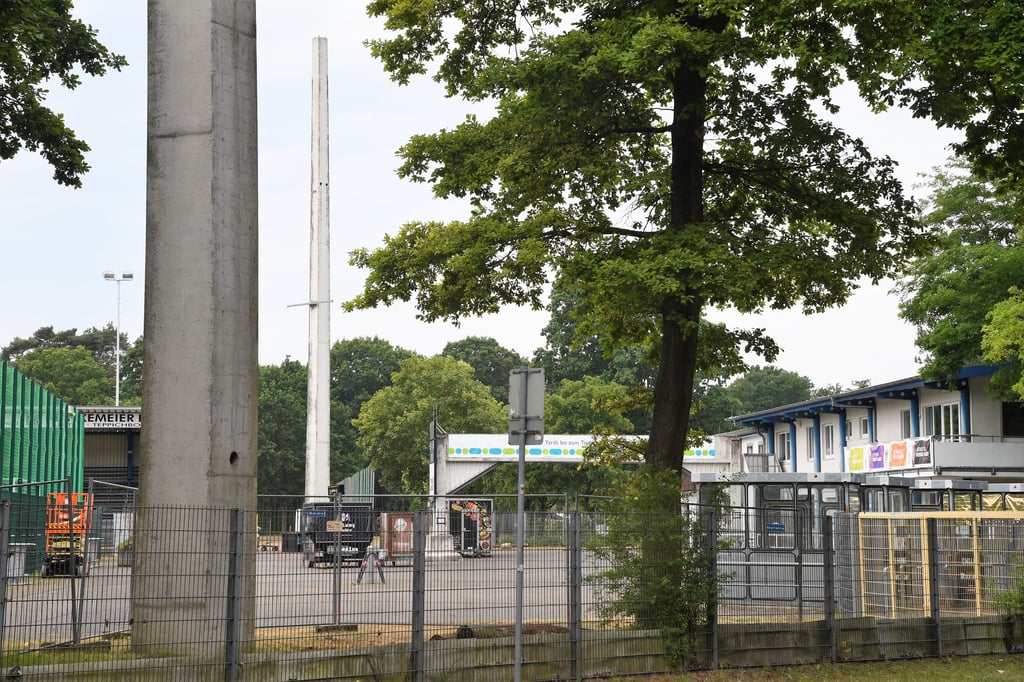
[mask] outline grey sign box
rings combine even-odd
[[[524,432],[526,436],[526,443],[530,445],[541,444],[543,440],[544,390],[544,372],[542,368],[531,368],[522,367],[510,370],[509,391],[509,444],[518,445]]]

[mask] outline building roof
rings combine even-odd
[[[754,427],[765,424],[791,421],[795,419],[812,417],[816,414],[835,413],[847,407],[873,407],[878,399],[912,399],[922,389],[954,390],[966,387],[968,380],[973,377],[986,376],[994,373],[996,367],[985,365],[978,365],[962,368],[955,381],[938,381],[922,379],[920,375],[826,396],[820,396],[808,400],[732,417],[728,420],[737,427]]]

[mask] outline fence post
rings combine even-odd
[[[582,545],[580,512],[576,510],[568,514],[568,535],[567,542],[569,558],[568,590],[570,643],[572,667],[571,675],[572,679],[581,680],[583,672],[582,649]]]
[[[938,557],[937,522],[936,518],[927,518],[926,523],[928,550],[927,554],[930,600],[930,616],[934,625],[936,644],[936,656],[941,658],[943,654],[943,643],[941,613],[941,598],[939,576],[940,563]]]
[[[720,587],[720,578],[718,574],[718,546],[717,536],[718,516],[716,508],[712,508],[704,514],[706,526],[705,531],[705,554],[707,558],[708,584],[713,585],[714,589],[707,597],[707,615],[711,654],[711,664],[713,669],[717,669],[719,665],[718,610],[718,591]]]
[[[829,660],[832,664],[837,662],[837,639],[835,615],[835,592],[834,569],[835,562],[833,517],[825,515],[823,522],[823,543],[824,547],[823,566],[824,616],[829,648]]]
[[[428,512],[422,510],[415,512],[413,528],[412,606],[411,639],[411,658],[412,682],[423,682],[425,670],[424,651],[425,629],[425,589],[427,530]]]
[[[10,500],[2,500],[0,504],[0,559],[3,563],[0,573],[0,661],[2,661],[4,651],[3,647],[5,636],[5,622],[7,599],[8,572],[10,548],[11,504]]]
[[[240,572],[243,565],[242,556],[244,551],[242,510],[236,508],[229,511],[229,546],[227,573],[227,603],[225,639],[225,682],[234,682],[238,679],[239,657],[239,641],[241,634],[241,599],[239,594],[242,581]]]
[[[794,522],[793,553],[795,568],[795,581],[798,615],[798,619],[801,624],[804,620],[804,586],[803,563],[803,551],[805,547],[804,538],[804,530],[803,517],[798,514],[794,514]]]

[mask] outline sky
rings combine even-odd
[[[466,319],[459,325],[419,322],[411,304],[345,314],[339,304],[360,293],[366,273],[348,266],[349,251],[376,247],[408,221],[465,219],[465,204],[434,199],[428,186],[398,179],[396,150],[411,136],[457,125],[472,109],[464,102],[445,98],[443,90],[426,76],[405,87],[393,83],[362,42],[383,34],[382,22],[366,17],[364,1],[257,0],[259,160],[259,363],[278,364],[286,358],[307,362],[308,309],[295,305],[309,300],[310,130],[312,42],[317,35],[328,38],[330,103],[332,341],[373,335],[425,355],[439,354],[447,343],[471,336],[487,336],[528,358],[543,344],[547,312],[510,308],[497,315]],[[0,346],[45,326],[83,330],[116,322],[131,340],[142,335],[145,244],[146,57],[146,3],[139,0],[77,0],[73,14],[98,30],[99,41],[128,58],[129,67],[100,78],[86,78],[74,92],[54,86],[47,101],[92,148],[81,190],[59,186],[41,157],[28,151],[0,164],[0,199],[5,247],[0,277],[5,303],[0,322]],[[863,287],[844,308],[809,317],[792,310],[745,317],[731,311],[710,311],[709,318],[737,325],[766,328],[784,350],[774,364],[809,377],[815,386],[888,381],[916,375],[914,330],[896,316],[898,300],[888,285]],[[874,153],[889,155],[899,163],[899,177],[908,188],[922,183],[921,175],[946,162],[953,136],[898,110],[875,116],[849,98],[838,120],[847,130],[862,137]],[[133,272],[135,280],[116,285],[103,279],[104,271]]]

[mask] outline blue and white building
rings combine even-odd
[[[729,457],[734,472],[839,472],[924,477],[963,478],[1010,481],[1024,479],[1024,403],[1003,401],[992,397],[987,390],[994,367],[974,366],[962,369],[955,381],[936,382],[913,377],[734,417],[737,430],[715,436],[716,449]]]

